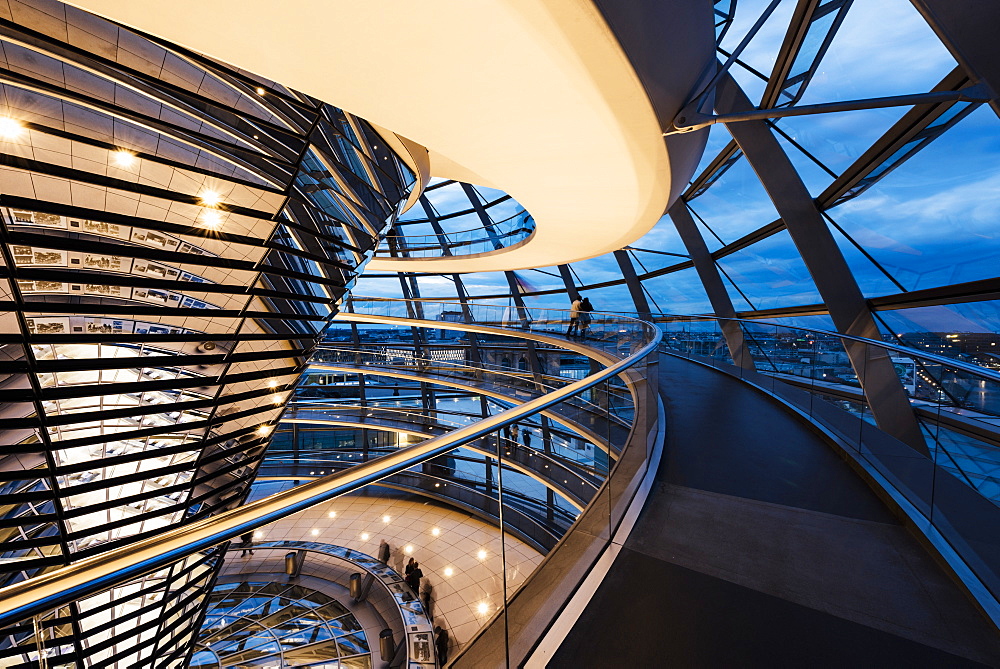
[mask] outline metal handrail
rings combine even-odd
[[[160,534],[86,558],[78,562],[0,589],[0,628],[123,584],[165,567],[194,553],[209,549],[230,539],[420,464],[557,404],[623,372],[656,350],[661,338],[660,330],[652,326],[650,339],[638,351],[598,372],[545,395],[446,434],[354,466],[348,469],[270,496],[227,512],[169,530]]]
[[[983,367],[945,356],[921,351],[917,349],[868,338],[813,328],[775,323],[768,321],[700,315],[653,314],[653,320],[663,317],[704,321],[731,322],[770,326],[792,330],[800,330],[879,347],[902,354],[912,358],[919,358],[949,367],[955,368],[1000,383],[1000,373]]]
[[[983,367],[952,358],[874,339],[814,328],[790,325],[763,320],[716,316],[709,314],[675,314],[659,312],[651,313],[648,322],[654,325],[673,322],[732,322],[750,325],[765,326],[804,331],[876,346],[912,357],[916,357],[978,375],[991,381],[1000,382],[1000,373]],[[365,296],[352,296],[352,300],[364,301],[409,302],[424,302],[461,305],[466,303],[456,298],[452,300],[444,298],[400,298]],[[639,315],[635,312],[591,311],[591,315],[600,315],[640,320]],[[540,311],[547,312],[568,312],[568,309],[557,309],[531,306],[524,309],[529,313]],[[468,306],[473,307],[489,306],[498,308],[505,305],[479,304],[468,298]]]
[[[650,314],[648,322],[655,325],[661,322],[703,321],[732,322],[745,324],[760,325],[805,331],[877,346],[913,357],[917,357],[975,374],[992,381],[1000,382],[1000,373],[976,365],[952,358],[874,339],[814,328],[790,325],[761,320],[732,317],[723,317],[710,314],[675,314],[659,312]],[[465,300],[442,298],[399,298],[368,296],[352,296],[352,300],[358,300],[400,302],[430,302],[460,306],[464,304],[470,307],[485,306],[499,307],[504,305],[479,304],[473,296]],[[638,313],[634,312],[592,311],[591,314],[634,318],[639,319]],[[529,313],[537,311],[570,311],[557,309],[531,306],[525,308]]]
[[[517,218],[527,213],[523,208],[514,214],[498,221],[494,221],[487,225],[483,225],[479,227],[456,231],[444,231],[440,235],[436,234],[417,235],[393,234],[386,235],[385,239],[393,238],[398,239],[412,240],[422,237],[438,240],[439,245],[441,236],[445,237],[447,242],[448,236],[459,235],[469,233],[485,232],[487,229],[496,228]],[[401,221],[398,223],[402,225],[415,224],[426,224],[430,221],[426,219],[417,221]],[[523,228],[518,228],[505,233],[497,233],[501,236],[508,236]],[[532,216],[528,215],[524,221],[531,220],[532,224],[529,229],[533,231],[534,229]],[[489,241],[489,237],[469,241]]]
[[[726,323],[731,322],[758,326],[762,325],[787,329],[804,331],[876,346],[911,357],[916,357],[971,373],[992,381],[1000,383],[1000,373],[983,367],[952,358],[874,339],[814,328],[790,325],[753,319],[722,317],[709,314],[672,314],[660,312],[650,314],[650,320],[646,321],[654,325],[663,322],[711,322]],[[400,298],[365,296],[352,296],[351,300],[381,302],[423,302],[462,305],[463,301],[440,298]],[[590,315],[599,315],[640,320],[639,315],[633,312],[591,311]],[[569,309],[557,309],[531,306],[524,309],[530,314],[534,311],[568,313]],[[505,305],[497,305],[469,303],[469,307],[481,307],[486,306],[500,308]]]
[[[405,240],[408,244],[406,248],[399,250],[406,251],[444,248],[440,240],[441,236],[447,237],[462,234],[466,232],[485,231],[486,227],[472,231],[448,232],[438,235],[386,235],[382,240]],[[446,240],[446,247],[450,249],[459,246],[466,246],[482,242],[491,242],[497,239],[501,240],[525,232],[530,233],[535,231],[533,226],[520,226],[503,232],[497,232],[495,237],[483,237],[472,239]],[[410,246],[410,244],[423,239],[429,240],[427,245]],[[379,251],[389,251],[382,246]]]
[[[484,373],[507,380],[508,386],[515,387],[511,380],[522,381],[536,389],[551,390],[559,387],[543,381],[571,381],[566,377],[538,374],[542,381],[537,381],[530,371],[513,370],[504,366],[481,362],[472,365],[443,360],[435,360],[414,355],[410,360],[428,363],[422,370],[418,364],[386,364],[384,367],[413,368],[422,373],[435,371],[448,372]],[[359,348],[337,347],[323,343],[315,351],[331,351],[352,356],[365,355],[387,358],[398,357],[393,354]],[[360,369],[371,369],[378,370],[382,368],[369,363],[355,363],[340,361],[314,360],[308,366],[320,369],[324,366],[356,365]],[[603,408],[583,398],[577,401],[584,407]],[[363,345],[386,346],[384,342]],[[376,370],[370,374],[378,375]],[[611,418],[619,418],[612,414]],[[614,392],[609,394],[617,396]]]

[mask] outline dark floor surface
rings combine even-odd
[[[624,548],[580,619],[548,665],[552,667],[953,667],[1000,666],[1000,638],[964,595],[847,464],[827,444],[774,401],[737,380],[689,361],[664,355],[659,380],[667,414],[667,440],[654,488]]]

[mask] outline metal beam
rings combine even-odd
[[[989,103],[996,113],[1000,116],[1000,43],[997,39],[997,27],[1000,23],[1000,3],[978,0],[910,0],[958,62],[964,67],[975,82],[988,88]]]
[[[874,312],[902,310],[913,308],[967,303],[972,302],[1000,300],[1000,278],[991,278],[958,284],[948,285],[870,298],[868,302]],[[825,304],[808,304],[741,312],[737,316],[746,319],[767,319],[810,316],[829,313]]]
[[[558,268],[561,277],[564,283],[570,302],[580,299],[580,294],[573,279],[569,265],[563,264],[559,264]]]
[[[480,200],[477,192],[472,185],[464,182],[458,182],[468,198],[480,220],[487,235],[493,245],[495,250],[500,250],[505,247],[493,228],[493,221]]]
[[[689,253],[716,315],[723,319],[734,318],[736,314],[734,307],[713,259],[695,222],[683,200],[681,198],[667,211]],[[752,356],[747,350],[741,326],[736,321],[720,320],[719,322],[731,355],[735,364],[746,369],[756,369]]]
[[[764,121],[758,120],[727,125],[728,129],[744,153],[780,215],[839,331],[846,334],[880,340],[881,335],[862,293],[842,253],[797,171]],[[925,456],[928,452],[919,424],[888,354],[883,351],[856,342],[845,347],[879,427]],[[725,75],[718,86],[716,108],[721,113],[739,113],[752,108],[751,102],[731,76]]]
[[[614,256],[619,266],[629,291],[639,318],[648,320],[651,316],[651,311],[643,289],[638,279],[630,257],[627,251],[623,250],[615,250]]]
[[[949,115],[946,122],[940,123],[939,119],[950,112],[957,103],[953,101],[929,106],[917,106],[906,113],[827,187],[816,199],[821,209],[828,210],[851,198],[856,197],[887,175],[949,128],[974,110],[979,105],[967,105],[967,109],[953,116]],[[963,68],[958,66],[933,87],[931,91],[958,90],[969,85],[970,78]],[[882,166],[888,161],[893,161],[886,169]],[[902,151],[909,144],[913,146],[909,151]]]
[[[962,101],[975,102],[987,102],[994,99],[991,91],[983,85],[973,85],[957,91],[942,91],[854,100],[779,108],[763,109],[755,109],[751,106],[748,110],[711,116],[698,113],[690,113],[684,116],[678,116],[672,129],[665,132],[664,135],[689,132],[718,123],[731,124],[752,121],[796,116],[903,106]]]

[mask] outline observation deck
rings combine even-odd
[[[875,355],[911,356],[944,386],[1000,382],[995,372],[890,344],[803,328],[666,316],[658,328],[625,316],[597,313],[584,337],[566,337],[566,312],[462,304],[462,320],[436,320],[456,305],[356,297],[338,317],[347,331],[329,335],[308,370],[316,382],[303,384],[282,428],[293,439],[271,451],[260,468],[265,480],[287,481],[291,487],[254,503],[0,590],[0,622],[16,620],[207,548],[366,486],[395,490],[472,514],[496,529],[498,538],[516,538],[546,556],[532,572],[519,578],[480,619],[462,621],[455,668],[509,663],[532,667],[587,658],[692,661],[709,656],[715,661],[801,662],[820,653],[842,664],[890,656],[960,666],[988,665],[1000,656],[995,630],[997,505],[962,473],[969,468],[952,456],[924,455],[826,400],[836,384],[818,379],[789,384],[790,368],[781,365],[782,331],[822,348],[848,340]],[[300,441],[301,431],[346,429],[397,437],[317,450]],[[736,325],[747,340],[743,365],[734,365],[721,344],[723,328]],[[914,401],[946,424],[956,408],[950,394]],[[608,611],[622,624],[666,642],[638,643],[637,637],[605,634]],[[353,375],[358,397],[332,397],[339,375]],[[437,401],[418,401],[432,388],[444,389]],[[553,372],[560,370],[587,370],[581,380]],[[810,643],[781,643],[790,630]],[[984,419],[995,404],[983,400],[978,408]],[[461,398],[478,398],[479,412]],[[435,585],[449,593],[447,577]]]
[[[993,8],[935,0],[902,3],[559,0],[312,3],[79,0],[103,16],[55,0],[0,2],[0,667],[23,669],[223,669],[226,665],[388,667],[423,669],[581,665],[1000,666],[1000,379],[997,335],[964,334],[988,323],[1000,291],[986,230],[974,230],[990,188],[981,188],[1000,102]],[[857,65],[891,61],[897,45],[919,50],[921,65],[894,79]],[[828,316],[838,332],[740,319]],[[638,316],[584,312],[579,300],[615,305],[627,290]],[[575,314],[527,306],[544,296],[575,302]],[[723,317],[650,313],[679,302]],[[405,300],[353,297],[357,281]],[[908,329],[943,328],[944,344]],[[330,598],[350,597],[359,616]]]

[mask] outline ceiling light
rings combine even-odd
[[[211,190],[204,190],[199,196],[204,206],[214,207],[218,205],[222,202],[222,197],[218,192]]]
[[[132,152],[122,149],[112,152],[111,156],[115,165],[122,168],[129,168],[135,165],[136,157]]]
[[[388,523],[391,521],[391,517],[388,515],[384,515],[382,518],[382,519],[384,523]]]
[[[332,511],[328,514],[330,518],[335,518],[336,516],[336,512],[334,511]]]
[[[405,554],[410,555],[412,554],[414,549],[412,545],[406,545],[403,550]]]
[[[440,535],[440,531],[441,532],[439,528],[436,527],[431,529],[431,534],[436,537]]]
[[[453,568],[450,567],[446,567],[443,572],[446,577],[450,577],[452,576],[454,572]]]
[[[254,537],[255,539],[259,539],[263,537],[263,532],[258,530],[254,532]]]
[[[365,541],[369,540],[370,536],[369,533],[365,532],[360,535],[361,540]]]
[[[484,549],[480,549],[477,554],[478,559],[482,560],[486,559],[487,555],[487,551]]]
[[[311,531],[311,535],[314,536],[318,536],[319,532],[319,530],[317,529],[312,529]]]
[[[272,400],[274,404],[281,404],[282,401],[282,397],[278,394],[276,394],[272,396]]]
[[[271,430],[271,426],[265,424],[258,427],[256,431],[258,435],[263,436],[267,436]]]
[[[480,615],[484,615],[488,613],[490,608],[488,603],[484,601],[485,602],[480,602],[477,606],[477,611]]]
[[[221,213],[215,210],[209,210],[211,209],[203,211],[200,217],[202,222],[206,227],[215,228],[221,227],[223,220]]]
[[[22,136],[25,132],[25,128],[21,122],[9,117],[0,117],[0,138],[13,140]]]
[[[272,379],[268,383],[268,388],[272,389],[277,387],[277,381]]]
[[[255,92],[259,95],[264,95],[266,94],[266,90],[262,87],[257,87]]]

